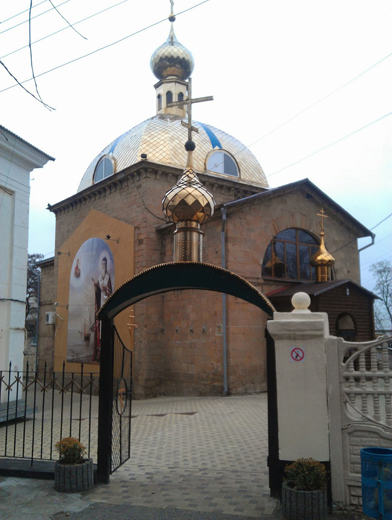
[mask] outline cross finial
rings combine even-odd
[[[188,99],[182,101],[172,102],[167,104],[167,107],[171,107],[182,106],[187,105],[187,122],[181,121],[181,124],[188,129],[188,140],[191,141],[192,139],[192,131],[198,133],[198,128],[192,126],[192,104],[202,102],[209,101],[213,100],[213,96],[209,96],[198,98],[192,99],[192,81],[190,77],[188,80]]]
[[[323,219],[328,217],[325,213],[323,209],[323,207],[320,212],[321,213],[316,213],[318,214],[316,215],[321,217],[320,228],[321,226],[321,232],[324,233],[324,223]]]
[[[174,0],[170,0],[171,8],[171,15],[175,14],[174,13],[173,8],[174,10]]]

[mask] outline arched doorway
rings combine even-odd
[[[108,483],[111,471],[111,464],[112,434],[111,429],[106,426],[113,423],[113,386],[114,332],[112,321],[117,314],[128,307],[142,300],[151,296],[175,290],[196,289],[225,293],[237,297],[258,307],[269,316],[273,314],[274,308],[267,298],[251,284],[239,276],[225,269],[209,264],[194,262],[182,262],[157,265],[140,273],[132,278],[113,293],[99,311],[98,316],[102,321],[102,349],[100,375],[99,431],[98,446],[98,478],[100,482]],[[271,338],[267,338],[268,398],[269,476],[271,496],[279,495],[281,484],[278,468],[277,419],[275,364],[274,346]]]

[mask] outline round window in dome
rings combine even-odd
[[[221,150],[217,150],[210,153],[207,158],[207,171],[215,173],[224,174],[239,177],[239,170],[236,162],[230,154],[225,151]]]
[[[95,168],[94,173],[93,180],[94,178],[94,183],[98,182],[114,174],[115,172],[115,161],[112,155],[106,155],[101,157],[98,162]]]

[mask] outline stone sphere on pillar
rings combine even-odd
[[[294,308],[295,309],[291,312],[302,313],[310,313],[310,310],[308,308],[311,302],[311,300],[308,294],[303,292],[298,292],[293,295],[291,302]]]

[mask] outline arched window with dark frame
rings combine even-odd
[[[312,257],[318,250],[319,244],[318,240],[309,233],[301,229],[293,228],[289,228],[277,234],[269,244],[263,259],[262,268],[262,276],[265,277],[279,278],[287,280],[315,280],[315,268],[311,266],[310,261]]]
[[[173,95],[171,91],[167,91],[166,96],[166,104],[172,103],[173,101]]]
[[[157,101],[158,111],[162,109],[162,98],[161,94],[158,94],[157,99]]]
[[[178,101],[183,101],[184,99],[184,95],[181,91],[178,95]]]
[[[336,323],[336,336],[341,337],[346,341],[352,342],[356,341],[356,329],[354,320],[352,316],[348,313],[344,313],[339,315]]]

